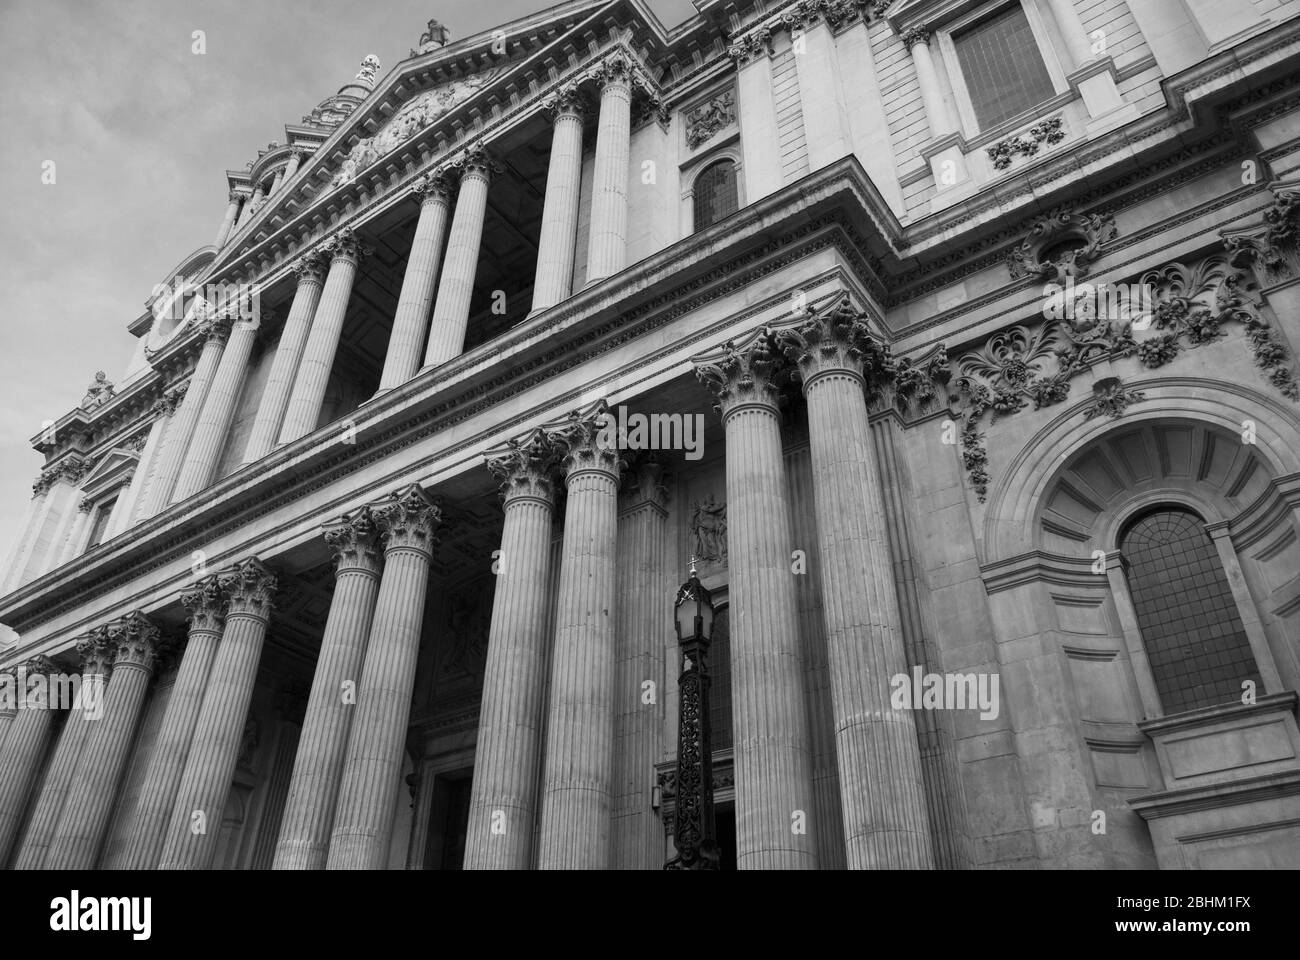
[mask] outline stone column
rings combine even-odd
[[[450,195],[447,182],[439,171],[419,178],[412,190],[420,204],[419,217],[408,260],[379,387],[381,392],[400,385],[415,376],[421,364],[432,304],[439,273],[439,260],[448,222]]]
[[[375,611],[381,562],[378,528],[370,509],[365,507],[325,528],[325,539],[336,557],[336,581],[303,724],[274,855],[273,869],[323,869],[326,865],[333,821],[353,713],[357,708],[357,690]]]
[[[159,455],[157,467],[149,483],[141,514],[145,518],[155,515],[172,502],[172,494],[189,448],[191,439],[205,404],[206,398],[219,366],[233,322],[228,318],[209,318],[198,322],[204,341],[202,351],[181,403],[170,424]]]
[[[884,351],[870,339],[865,316],[846,299],[777,333],[789,361],[797,364],[807,401],[824,617],[847,865],[851,869],[929,869],[934,867],[915,718],[910,711],[892,708],[890,677],[908,674],[884,514],[883,493],[864,394],[866,375],[883,376]]]
[[[80,515],[80,483],[91,464],[82,461],[66,460],[61,466],[61,482],[56,484],[51,496],[51,513],[46,518],[45,526],[49,531],[48,542],[42,547],[39,542],[29,565],[27,572],[29,578],[35,578],[55,568],[60,563],[72,529]]]
[[[84,755],[74,777],[44,864],[46,869],[87,870],[95,868],[114,807],[119,784],[127,764],[152,671],[159,630],[139,611],[109,625],[106,636],[114,655],[112,673],[103,697],[102,717],[94,723],[86,741]]]
[[[178,790],[194,740],[194,732],[203,705],[209,677],[224,627],[227,602],[216,575],[202,579],[191,589],[181,595],[181,601],[189,613],[188,636],[172,691],[138,800],[134,819],[124,842],[117,868],[129,870],[155,869],[158,865]]]
[[[929,31],[922,27],[915,27],[901,33],[901,38],[911,54],[932,139],[943,141],[943,147],[927,157],[938,189],[942,191],[968,181],[965,157],[957,137],[959,127],[956,116],[945,97],[929,47],[930,37]]]
[[[363,244],[350,228],[344,228],[324,246],[323,251],[331,256],[330,267],[298,369],[279,437],[279,444],[289,443],[315,430],[338,346],[353,285],[363,251]]]
[[[214,480],[249,368],[249,363],[257,336],[266,317],[256,315],[252,318],[235,320],[228,341],[206,397],[172,496],[172,503],[178,503],[206,488]],[[231,305],[231,312],[241,308]]]
[[[563,424],[548,429],[548,435],[563,457],[567,496],[552,659],[538,860],[539,869],[608,869],[611,860],[612,842],[613,721],[616,578],[617,491],[623,462],[620,451],[603,430],[608,414],[602,400],[589,409],[572,413]]]
[[[242,197],[236,192],[230,191],[228,206],[214,243],[215,247],[219,250],[225,245],[232,231],[237,220],[242,202]]]
[[[291,180],[298,170],[303,158],[303,152],[299,150],[294,150],[291,154],[284,171],[283,180],[285,182]]]
[[[285,168],[281,168],[274,176],[271,186],[267,192],[268,197],[275,195],[279,189],[283,181],[285,173]]]
[[[816,854],[812,763],[792,566],[791,515],[780,427],[779,396],[784,373],[779,351],[762,328],[716,352],[695,359],[697,376],[716,394],[726,433],[726,474],[731,612],[731,659],[736,781],[737,856],[740,869],[816,869]]]
[[[41,770],[53,713],[49,707],[48,696],[39,693],[28,702],[24,690],[19,692],[21,699],[0,753],[0,868],[7,864],[27,799]],[[29,680],[35,673],[47,676],[60,672],[57,664],[45,657],[38,657],[22,664]]]
[[[593,179],[586,283],[590,285],[623,269],[626,259],[631,113],[631,67],[624,57],[615,55],[600,65],[594,75],[601,92]]]
[[[295,378],[321,297],[326,266],[318,252],[313,251],[299,258],[292,267],[298,282],[295,293],[262,394],[253,426],[243,454],[243,463],[251,463],[271,452],[279,436]]]
[[[570,295],[574,268],[582,160],[584,109],[582,97],[576,87],[568,87],[547,101],[546,108],[553,130],[533,293],[532,312],[538,312],[564,300]]]
[[[26,508],[19,535],[12,546],[5,566],[0,574],[0,593],[6,593],[18,586],[21,579],[20,574],[31,552],[48,497],[49,491],[54,481],[53,475],[42,471],[32,485],[33,495]]]
[[[50,761],[47,767],[14,864],[15,869],[26,870],[40,869],[61,817],[68,791],[82,757],[85,744],[95,724],[95,715],[103,704],[104,687],[112,669],[113,647],[109,641],[107,627],[100,627],[77,642],[76,648],[81,658],[81,682],[83,694],[67,713]]]
[[[384,538],[384,567],[358,690],[327,861],[328,869],[379,869],[386,863],[413,692],[430,563],[436,542],[434,532],[442,516],[439,506],[417,485],[411,485],[373,509]]]
[[[17,698],[16,689],[17,675],[15,667],[0,668],[0,758],[3,757],[4,746],[7,734],[17,714]],[[13,694],[4,694],[5,690],[13,691]]]
[[[93,510],[93,504],[83,496],[77,503],[77,512],[71,528],[64,542],[59,556],[54,566],[59,566],[71,560],[82,552],[84,542],[87,535],[90,515]],[[115,503],[115,513],[117,508]]]
[[[1268,640],[1258,614],[1258,609],[1249,589],[1235,546],[1232,541],[1227,520],[1205,525],[1206,531],[1213,541],[1229,586],[1261,679],[1264,694],[1283,693],[1286,688],[1280,676]]]
[[[617,558],[618,598],[615,691],[615,759],[612,868],[617,869],[663,869],[664,828],[647,803],[655,784],[655,765],[660,756],[664,692],[664,638],[673,631],[669,621],[672,587],[665,583],[666,550],[668,541],[667,486],[663,483],[664,466],[651,457],[643,457],[636,465],[623,497],[619,519]],[[653,683],[654,702],[646,702],[646,681]]]
[[[264,198],[264,187],[259,183],[255,188],[249,200],[245,205],[242,218],[239,225],[242,226],[252,219],[260,208]]]
[[[157,470],[157,465],[176,414],[187,391],[188,383],[164,392],[152,406],[151,411],[155,417],[145,442],[128,495],[130,499],[130,516],[127,527],[143,518],[143,513],[149,490]]]
[[[782,174],[780,152],[777,148],[779,141],[771,64],[771,35],[767,28],[759,28],[745,36],[727,51],[737,64],[737,105],[739,123],[745,131],[740,146],[743,158],[744,198],[749,203],[753,203],[782,188]]]
[[[460,172],[460,185],[432,317],[424,362],[425,367],[436,366],[456,357],[463,351],[486,211],[489,182],[495,167],[482,146],[475,146],[447,166]]]
[[[504,518],[487,652],[464,863],[464,869],[525,869],[530,868],[538,806],[538,774],[540,770],[549,624],[546,619],[555,495],[552,473],[556,464],[555,449],[541,430],[487,452],[488,469],[499,482],[504,505]]]
[[[256,558],[249,558],[218,578],[229,603],[223,635],[212,667],[166,835],[159,869],[210,869],[219,839],[222,818],[237,759],[277,583],[275,575]]]

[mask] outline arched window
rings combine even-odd
[[[699,173],[694,182],[693,195],[693,226],[695,231],[699,231],[723,219],[738,209],[739,203],[735,162],[729,159],[722,159],[711,164]]]
[[[1252,680],[1262,690],[1260,677],[1233,596],[1214,547],[1200,517],[1183,507],[1163,506],[1130,521],[1119,540],[1141,635],[1164,713],[1171,714],[1202,707],[1240,701],[1243,681]]]

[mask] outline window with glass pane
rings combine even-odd
[[[116,499],[97,505],[88,543],[88,548],[98,545],[103,539]]]
[[[1052,97],[1055,92],[1038,46],[1022,7],[1017,3],[953,37],[959,63],[980,130],[987,129],[1021,113]]]
[[[1258,690],[1261,680],[1230,588],[1223,571],[1215,548],[1199,516],[1182,508],[1164,507],[1134,520],[1121,537],[1120,544],[1139,627],[1165,715],[1240,700],[1243,681],[1252,680]]]
[[[698,231],[723,219],[738,209],[738,196],[735,163],[730,160],[721,160],[712,164],[700,173],[694,183],[694,229]]]

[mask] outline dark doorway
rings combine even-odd
[[[472,782],[472,767],[436,775],[432,791],[424,868],[435,870],[462,870],[465,852]]]

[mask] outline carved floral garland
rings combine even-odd
[[[1071,379],[1097,362],[1136,356],[1142,366],[1152,370],[1172,362],[1183,349],[1193,349],[1226,337],[1223,325],[1230,320],[1243,324],[1256,364],[1268,381],[1290,400],[1300,400],[1300,388],[1290,364],[1290,352],[1258,310],[1258,304],[1245,290],[1246,275],[1233,267],[1225,255],[1215,254],[1190,267],[1176,262],[1140,276],[1138,285],[1149,285],[1157,303],[1149,324],[1156,333],[1137,341],[1130,319],[1048,320],[1035,326],[1018,325],[992,335],[982,347],[959,356],[956,389],[967,407],[961,437],[962,459],[980,503],[985,501],[989,481],[987,449],[977,423],[991,410],[990,424],[999,416],[1011,415],[1032,403],[1035,410],[1064,401],[1069,393]],[[1112,376],[1097,382],[1086,417],[1121,416],[1129,405],[1145,398]],[[1054,360],[1055,371],[1044,370],[1047,360]]]

